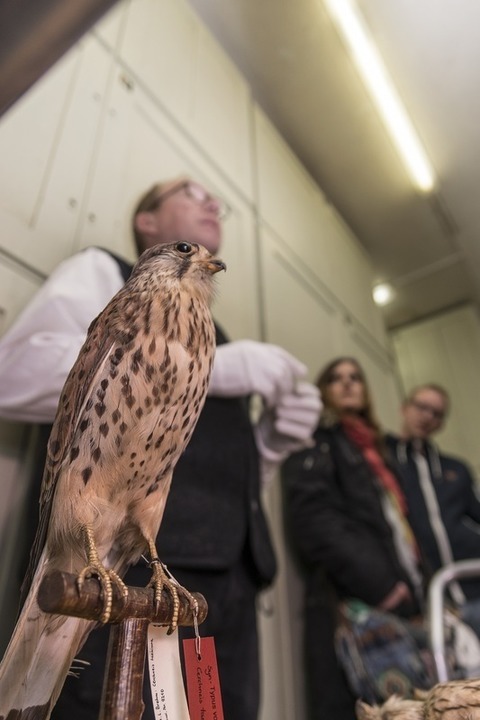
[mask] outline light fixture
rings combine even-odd
[[[347,42],[362,77],[404,162],[415,185],[424,192],[430,192],[435,184],[434,174],[424,150],[391,80],[380,55],[358,11],[351,0],[323,0],[337,27]]]
[[[377,305],[382,306],[386,305],[392,301],[395,295],[393,288],[390,284],[386,283],[379,283],[373,287],[373,291],[372,292],[374,301]]]

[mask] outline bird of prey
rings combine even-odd
[[[112,582],[124,586],[120,578],[146,549],[150,553],[158,602],[164,578],[155,545],[175,465],[191,435],[205,399],[215,348],[215,335],[210,309],[213,292],[213,275],[226,266],[201,246],[185,242],[157,246],[143,252],[127,282],[90,326],[85,343],[64,385],[49,442],[40,501],[40,522],[26,579],[28,593],[0,668],[0,720],[48,720],[73,659],[95,624],[91,621],[58,615],[46,615],[39,609],[36,598],[39,584],[47,572],[57,569],[77,575],[79,588],[86,576],[97,575],[103,588],[103,622],[107,622],[111,610]]]

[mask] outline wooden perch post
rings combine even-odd
[[[99,720],[140,720],[144,707],[142,696],[148,626],[150,622],[168,625],[173,612],[173,604],[169,592],[164,589],[159,610],[155,613],[154,588],[143,588],[129,587],[128,599],[122,596],[118,588],[114,583],[110,637],[101,707]],[[100,584],[94,577],[85,581],[80,595],[77,588],[77,576],[54,570],[43,579],[38,592],[38,605],[44,612],[74,616],[96,621],[100,618],[103,606]],[[192,626],[194,622],[193,610],[187,597],[179,592],[180,607],[178,626]],[[192,593],[198,603],[198,623],[203,622],[207,614],[207,605],[204,597],[198,593]]]

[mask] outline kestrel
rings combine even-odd
[[[165,581],[155,546],[174,468],[191,435],[205,399],[215,348],[215,334],[210,308],[214,288],[213,275],[226,266],[198,244],[179,242],[168,245],[158,245],[142,253],[128,281],[91,325],[84,344],[64,386],[49,442],[40,502],[40,522],[24,587],[28,594],[0,668],[0,720],[26,717],[30,720],[46,720],[56,702],[72,660],[95,625],[92,621],[42,613],[36,600],[39,584],[47,572],[57,568],[77,575],[80,589],[85,576],[96,575],[102,584],[104,602],[103,621],[107,622],[111,609],[112,581],[127,590],[120,578],[145,550],[150,552],[157,602]]]

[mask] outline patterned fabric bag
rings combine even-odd
[[[371,704],[382,702],[394,693],[406,698],[412,697],[414,688],[427,689],[436,683],[431,654],[428,645],[428,635],[423,627],[404,620],[390,613],[372,608],[357,600],[348,600],[339,606],[339,621],[336,631],[335,640],[337,657],[346,674],[348,682],[354,695]]]

